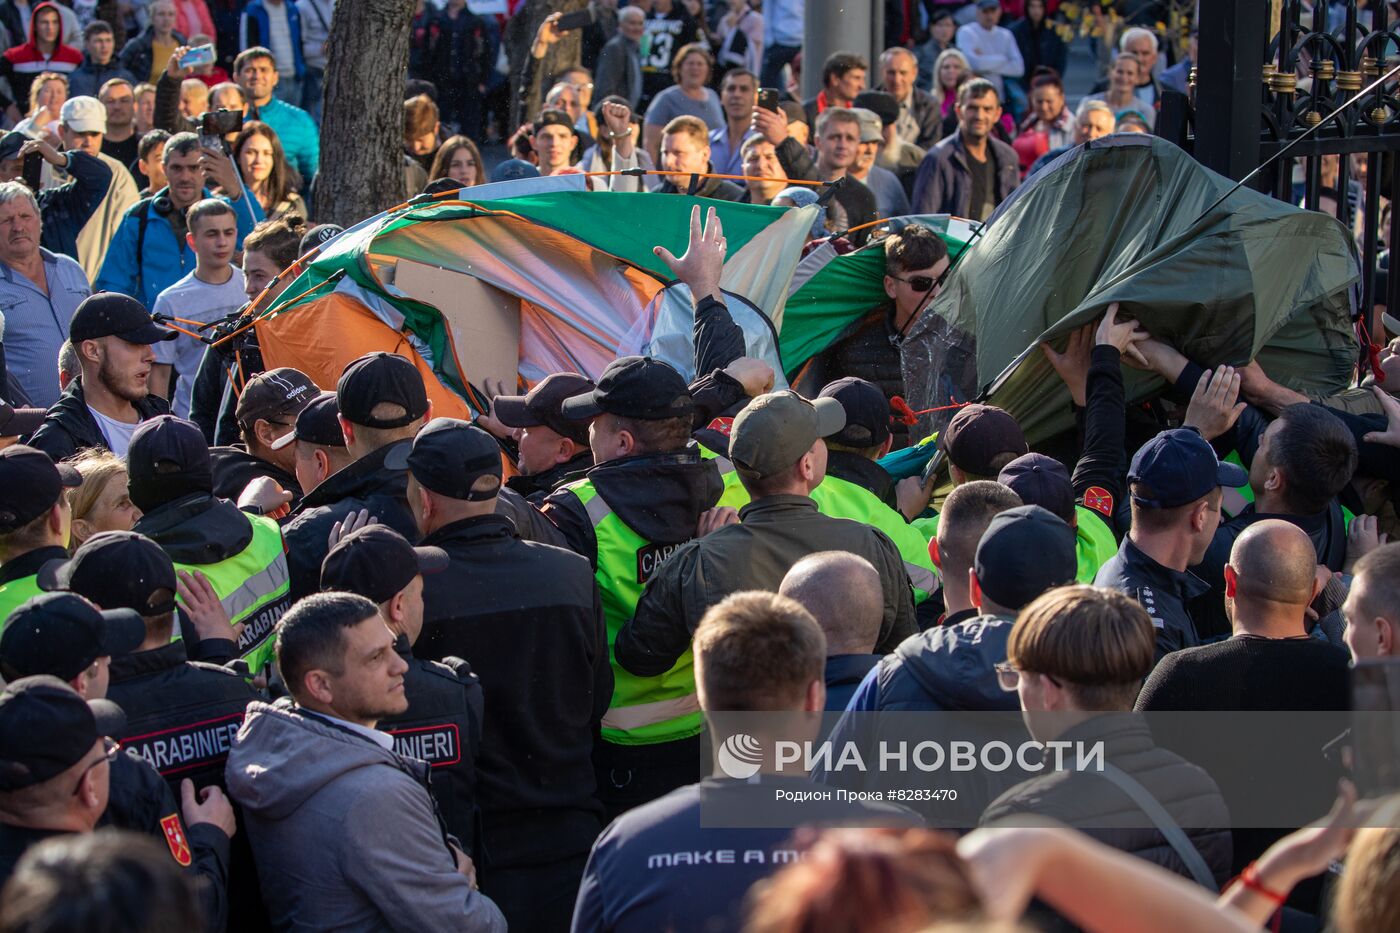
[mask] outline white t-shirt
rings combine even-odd
[[[112,419],[88,405],[89,410],[107,441],[108,446],[112,453],[122,458],[126,458],[132,436],[139,423],[126,423]]]
[[[227,282],[221,285],[213,285],[200,280],[193,271],[159,293],[153,309],[154,313],[206,323],[226,317],[246,302],[244,275],[239,267],[231,267],[232,274]],[[178,417],[189,418],[193,381],[207,345],[181,333],[176,339],[154,344],[154,356],[157,363],[173,365],[179,378],[172,410]],[[179,325],[188,330],[195,329],[187,325]]]

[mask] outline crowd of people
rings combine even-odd
[[[143,4],[34,3],[23,22],[4,0],[11,129],[0,141],[0,386],[0,933],[60,930],[895,931],[1079,926],[1091,930],[1393,929],[1400,924],[1400,803],[1347,778],[1371,750],[1329,728],[1353,710],[1357,670],[1390,671],[1400,648],[1400,556],[1393,484],[1400,473],[1400,318],[1383,314],[1388,340],[1344,393],[1311,399],[1272,379],[1259,362],[1206,368],[1114,305],[1042,355],[1069,392],[1076,428],[1034,449],[1013,413],[983,402],[960,405],[934,440],[911,435],[900,344],[945,284],[949,245],[925,225],[885,229],[877,219],[920,212],[986,219],[1023,179],[1089,138],[1150,130],[1165,96],[1185,93],[1190,59],[1167,63],[1150,11],[1125,21],[1101,87],[1071,111],[1063,88],[1067,34],[1051,0],[891,3],[882,56],[831,55],[815,98],[800,100],[801,0],[658,0],[593,6],[580,63],[546,79],[543,108],[513,131],[493,104],[499,46],[516,18],[423,1],[412,18],[403,165],[410,194],[548,174],[587,172],[590,188],[823,208],[809,239],[879,245],[885,293],[792,380],[750,354],[720,284],[728,244],[717,212],[693,208],[685,253],[655,252],[694,302],[694,379],[650,356],[619,356],[598,373],[560,372],[493,392],[471,422],[435,413],[423,369],[392,351],[361,354],[329,385],[246,354],[236,381],[200,330],[287,286],[280,273],[342,231],[306,223],[333,0],[151,0]],[[932,804],[869,804],[884,775],[784,771],[770,754],[741,779],[710,758],[726,714],[769,712],[759,739],[861,743],[898,713],[1020,713],[1034,742],[1100,742],[1111,777],[1056,771],[1008,785],[979,775],[960,786],[969,819],[949,827]],[[1286,757],[1262,744],[1247,779],[1203,766],[1207,734],[1156,734],[1143,713],[1336,714],[1298,722]],[[811,796],[801,822],[731,826],[713,817],[753,792]],[[1251,821],[1259,773],[1288,776],[1300,819]],[[1129,412],[1124,366],[1160,376],[1163,395]],[[939,469],[897,478],[887,454],[913,448]],[[528,72],[564,34],[556,13],[533,36]],[[513,156],[491,168],[483,153],[504,144]]]

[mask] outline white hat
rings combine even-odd
[[[105,107],[98,99],[88,96],[79,96],[67,99],[61,108],[60,119],[62,124],[70,131],[80,133],[94,132],[105,133],[107,116]]]

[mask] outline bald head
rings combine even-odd
[[[1273,603],[1296,607],[1306,606],[1312,601],[1315,591],[1317,560],[1316,551],[1308,535],[1296,526],[1283,520],[1271,519],[1258,522],[1248,527],[1233,544],[1229,565],[1235,578],[1235,599]]]
[[[884,612],[884,598],[879,573],[867,559],[849,552],[829,551],[808,555],[793,565],[780,583],[779,594],[797,601],[815,618],[826,635],[829,655],[873,653]]]

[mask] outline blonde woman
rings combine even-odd
[[[129,498],[127,487],[127,471],[124,461],[107,450],[88,449],[69,461],[83,475],[83,484],[67,491],[72,512],[70,554],[91,537],[104,531],[130,531],[142,514]]]

